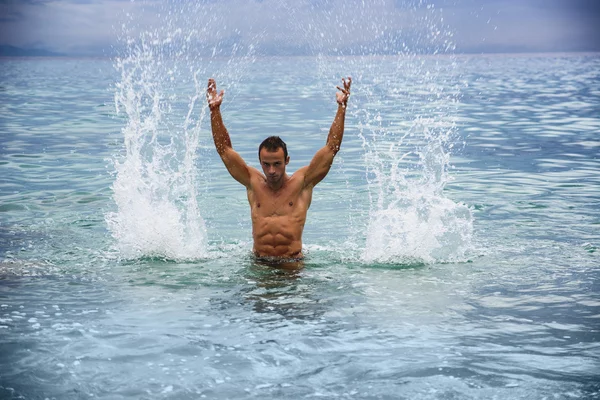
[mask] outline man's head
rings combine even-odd
[[[276,136],[270,136],[261,143],[259,147],[259,160],[264,173],[269,183],[274,184],[279,183],[285,174],[285,167],[289,162],[289,158],[286,145],[280,137]]]

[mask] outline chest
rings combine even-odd
[[[274,192],[268,190],[256,190],[248,193],[248,198],[251,208],[253,214],[259,216],[279,216],[292,215],[300,212],[305,213],[310,204],[310,194],[305,190],[283,190],[278,192]]]

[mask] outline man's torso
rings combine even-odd
[[[302,234],[312,196],[312,187],[305,187],[301,173],[297,172],[286,180],[284,185],[278,190],[274,191],[268,187],[264,176],[257,171],[252,176],[251,186],[247,189],[248,200],[250,205],[253,231],[254,246],[253,250],[256,256],[263,257],[302,258]]]

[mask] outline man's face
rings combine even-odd
[[[262,169],[267,179],[268,183],[278,183],[282,179],[285,174],[285,168],[289,161],[289,156],[285,160],[283,148],[278,148],[274,153],[264,148],[260,150],[259,158]]]

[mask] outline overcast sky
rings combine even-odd
[[[470,52],[600,51],[600,1],[596,0],[377,0],[197,0],[144,0],[0,0],[0,44],[28,48],[44,49],[65,54],[90,55],[110,55],[125,44],[124,36],[138,38],[141,32],[154,32],[160,40],[173,36],[204,49],[212,47],[229,50],[232,46],[251,47],[264,54],[313,54],[321,52],[339,54],[453,51]]]

